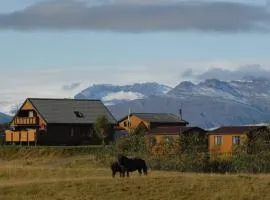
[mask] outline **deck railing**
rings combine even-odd
[[[37,125],[38,123],[38,118],[36,117],[15,117],[14,123],[16,124],[14,125]]]
[[[36,130],[20,131],[16,131],[6,130],[5,133],[5,142],[35,142],[37,138]]]

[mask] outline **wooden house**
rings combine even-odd
[[[248,143],[248,139],[256,138],[257,137],[261,137],[260,133],[269,132],[266,126],[227,126],[225,127],[221,127],[207,133],[208,135],[208,150],[211,154],[212,153],[231,154],[233,152],[233,148],[238,145],[243,144],[246,140]]]
[[[158,144],[164,142],[168,142],[173,139],[177,139],[183,135],[187,136],[192,135],[200,136],[204,136],[206,135],[206,131],[198,127],[177,126],[175,126],[169,127],[163,126],[165,127],[157,127],[152,129],[151,128],[150,135],[155,136],[156,142]]]
[[[178,116],[170,113],[130,113],[132,114],[126,116],[120,120],[118,122],[118,126],[122,128],[127,130],[127,131],[136,129],[139,125],[144,125],[147,130],[150,131],[158,127],[174,127],[185,126],[189,123]]]
[[[27,98],[10,123],[10,128],[5,133],[5,142],[18,144],[31,143],[49,145],[64,145],[68,144],[72,145],[81,144],[99,144],[100,142],[95,133],[94,126],[93,126],[97,117],[105,115],[111,125],[111,131],[116,123],[116,121],[109,111],[100,100],[88,100],[66,99],[53,99],[31,98]],[[107,138],[108,140],[112,138],[112,136]]]

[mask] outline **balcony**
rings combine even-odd
[[[38,125],[38,117],[15,117],[14,122],[15,125]]]
[[[37,137],[37,135],[36,130],[20,131],[16,131],[6,130],[5,133],[5,142],[35,142]]]

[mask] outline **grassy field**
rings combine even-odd
[[[25,158],[25,157],[8,160],[7,159],[1,160],[0,173],[0,200],[6,200],[35,199],[42,200],[57,199],[55,200],[66,199],[78,200],[87,199],[105,200],[128,199],[147,199],[151,200],[168,199],[220,199],[270,199],[270,175],[246,175],[244,174],[234,175],[200,174],[157,171],[151,171],[147,177],[144,176],[140,177],[134,171],[129,178],[124,178],[117,177],[112,179],[110,170],[108,166],[98,166],[94,158],[88,155],[77,155],[61,157],[62,156],[49,155],[41,157]]]

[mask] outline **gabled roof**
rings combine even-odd
[[[153,129],[151,129],[150,133],[154,135],[164,134],[169,135],[173,135],[177,134],[178,135],[180,133],[185,133],[189,131],[196,130],[200,130],[202,132],[207,132],[202,129],[198,127],[193,127],[177,126],[159,126],[161,127],[157,127]]]
[[[267,126],[224,126],[208,132],[208,134],[222,134],[220,135],[225,134],[244,134],[242,133],[258,130],[263,128],[267,128]]]
[[[117,124],[115,119],[110,112],[100,100],[89,100],[67,99],[54,99],[32,98],[27,98],[32,104],[38,112],[44,119],[48,123],[53,123],[76,124],[88,124],[95,123],[96,118],[99,116],[105,115],[108,119],[111,124]]]
[[[180,117],[176,115],[169,113],[131,113],[130,116],[135,116],[143,120],[143,121],[155,123],[181,123],[188,124],[188,122],[184,120],[180,119]],[[126,116],[119,121],[121,121],[125,120],[128,116],[128,115]]]

